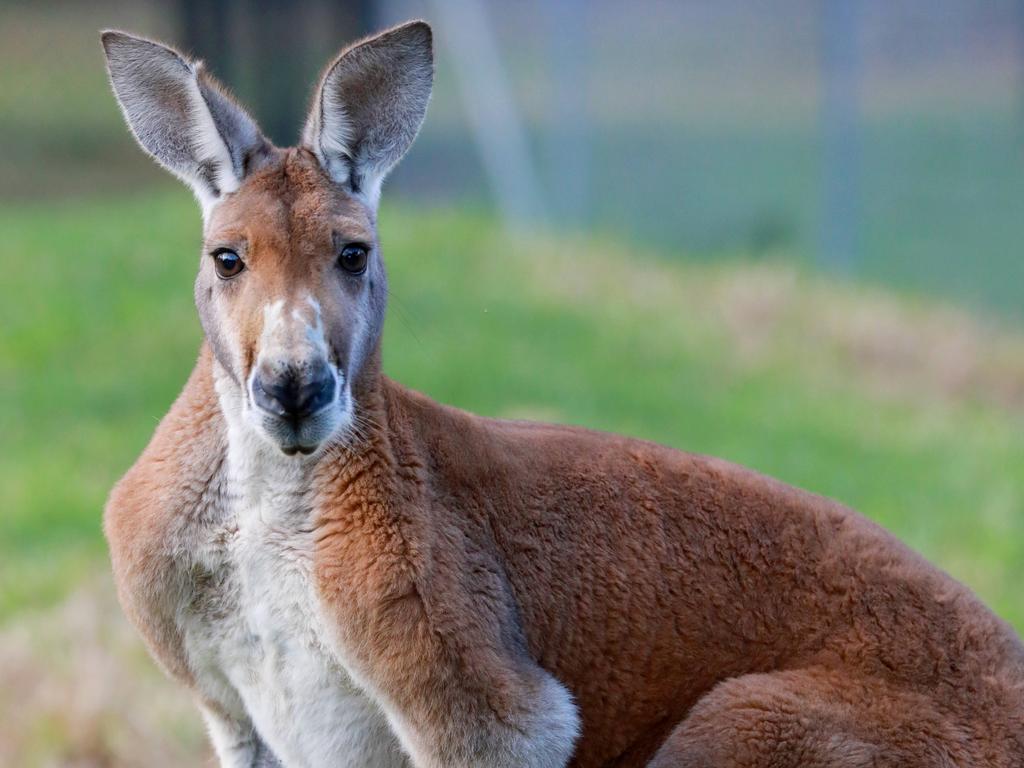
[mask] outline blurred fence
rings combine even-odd
[[[426,203],[441,200],[497,210],[514,219],[595,230],[625,242],[637,241],[702,258],[776,253],[1017,315],[1024,300],[1024,0],[772,0],[640,0],[628,4],[611,0],[361,0],[357,2],[258,0],[183,0],[179,2],[7,3],[0,13],[0,137],[13,157],[0,172],[0,200],[125,190],[157,177],[129,147],[112,100],[104,92],[96,29],[114,25],[175,41],[205,57],[281,143],[295,139],[315,73],[343,41],[414,15],[432,20],[438,33],[438,87],[420,142],[393,178],[391,192]]]

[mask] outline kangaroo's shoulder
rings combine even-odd
[[[222,462],[226,443],[225,429],[213,386],[211,356],[204,345],[196,366],[181,393],[160,423],[145,450],[112,490],[105,509],[105,530],[112,546],[123,539],[133,542],[133,548],[137,548],[140,537],[145,538],[148,532],[171,524],[174,513],[195,507],[199,497],[206,493]]]

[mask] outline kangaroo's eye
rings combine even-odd
[[[366,246],[359,244],[350,244],[343,247],[339,255],[338,262],[339,266],[348,273],[355,275],[362,274],[366,269],[368,257],[368,250]]]
[[[224,279],[229,279],[234,277],[241,273],[245,267],[244,263],[235,251],[225,248],[216,249],[212,254],[218,276]]]

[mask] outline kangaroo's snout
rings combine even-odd
[[[326,361],[320,359],[311,364],[303,365],[286,364],[281,367],[262,362],[253,377],[252,391],[255,404],[261,409],[279,417],[297,421],[317,413],[329,405],[334,399],[336,384],[334,375]]]
[[[333,356],[325,338],[319,303],[309,295],[297,301],[278,300],[266,305],[263,314],[263,323],[253,367],[247,378],[249,417],[262,435],[288,455],[313,453],[351,420],[352,399],[348,392],[346,371],[332,361]]]

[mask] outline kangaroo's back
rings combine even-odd
[[[590,733],[576,753],[581,763],[599,765],[616,756],[652,748],[701,696],[725,679],[786,668],[840,665],[864,678],[881,677],[913,692],[949,688],[944,706],[989,721],[1024,728],[1024,650],[1012,630],[965,588],[875,525],[844,506],[732,464],[633,439],[571,427],[485,419],[448,408],[394,384],[397,417],[416,433],[430,468],[431,500],[442,510],[439,517],[495,551],[505,565],[534,657],[572,688]]]

